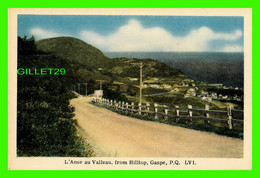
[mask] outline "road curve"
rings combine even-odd
[[[212,158],[239,158],[243,157],[243,140],[217,135],[212,133],[202,132],[184,128],[149,121],[145,121],[120,115],[104,108],[101,108],[88,103],[91,99],[88,97],[81,97],[71,100],[71,104],[75,107],[75,116],[80,127],[86,136],[88,143],[93,146],[95,153],[100,157],[188,157],[201,158],[205,157]]]

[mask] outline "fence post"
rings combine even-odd
[[[180,114],[179,106],[177,105],[175,106],[176,116],[176,121],[178,124],[180,117],[179,118]]]
[[[118,107],[118,105],[116,100],[114,100],[114,107],[117,111],[118,109],[117,105]]]
[[[191,108],[192,110],[192,105],[188,105],[188,112],[190,119],[191,123],[192,121],[192,112]]]
[[[206,125],[210,123],[209,119],[208,121],[209,115],[210,114],[206,112],[209,111],[209,105],[207,104],[205,104],[205,110],[206,110],[205,114],[206,120],[205,118],[204,122]]]
[[[115,102],[116,104],[115,100],[112,100],[112,108],[115,109]]]
[[[150,103],[146,103],[146,111],[147,111],[146,115],[148,116],[149,115],[150,107]]]
[[[163,106],[165,107],[164,110],[165,114],[164,118],[167,122],[168,120],[168,112],[169,110],[166,105]]]
[[[121,110],[121,100],[120,102],[119,100],[118,105],[119,110]]]
[[[129,105],[128,107],[128,102],[126,102],[126,110],[128,113],[128,109]]]
[[[134,102],[131,102],[131,107],[132,109],[131,110],[133,114],[134,112]]]
[[[139,109],[138,110],[138,114],[141,115],[142,114],[141,109],[142,111],[142,104],[140,103],[138,103]]]
[[[154,103],[154,109],[155,115],[155,119],[158,120],[158,104],[156,103]]]
[[[122,105],[122,110],[124,111],[125,106],[125,102],[123,100]]]
[[[228,117],[227,115],[228,122],[228,126],[230,130],[233,129],[232,116],[232,109],[234,108],[233,105],[227,105],[227,111]]]

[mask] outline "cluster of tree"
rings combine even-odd
[[[69,105],[69,100],[76,96],[71,91],[73,86],[77,86],[78,83],[81,83],[79,90],[75,89],[78,93],[85,95],[87,89],[88,95],[93,94],[95,89],[99,89],[99,83],[95,81],[97,76],[91,68],[84,67],[80,61],[69,60],[50,52],[43,51],[38,49],[34,37],[29,38],[25,37],[24,38],[18,37],[18,68],[28,68],[32,69],[51,68],[62,68],[66,69],[66,75],[18,75],[18,89],[17,112],[17,154],[20,156],[91,156],[89,150],[85,146],[83,140],[77,135],[75,118],[74,120],[74,108]],[[103,84],[104,97],[107,98],[126,101],[127,99],[120,89],[120,86],[116,91],[109,89],[109,84]],[[88,83],[87,88],[82,83]]]
[[[70,92],[71,86],[76,78],[73,78],[73,67],[66,61],[54,55],[38,51],[33,37],[28,39],[25,36],[24,38],[18,37],[18,68],[66,68],[66,75],[40,75],[36,76],[32,75],[18,75],[18,89],[17,112],[17,154],[20,156],[87,156],[84,143],[77,134],[75,125],[76,125],[74,118],[74,108],[69,105],[69,100],[75,96]]]

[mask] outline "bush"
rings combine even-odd
[[[69,105],[69,100],[75,97],[70,91],[70,86],[72,85],[73,75],[62,75],[58,76],[50,75],[40,76],[26,75],[18,75],[18,90],[17,113],[17,152],[18,156],[88,156],[83,140],[79,137],[75,126],[76,124],[73,119],[74,115],[74,108]],[[37,50],[34,40],[34,38],[27,39],[18,37],[18,68],[60,68],[65,68],[66,72],[73,73],[69,65],[64,60],[50,54],[47,54]]]

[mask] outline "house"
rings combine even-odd
[[[163,88],[167,89],[171,89],[173,87],[171,85],[167,84],[163,84]]]
[[[217,93],[213,92],[211,95],[212,99],[217,99],[218,97],[217,98]]]
[[[205,96],[208,96],[209,95],[208,92],[203,91],[205,90],[201,90],[201,94]]]
[[[161,88],[159,85],[155,84],[151,84],[150,87],[155,88]]]
[[[208,96],[209,97],[203,96],[201,99],[209,102],[212,101],[212,98]]]
[[[206,97],[206,101],[210,102],[211,100],[212,102],[212,98],[210,97]]]
[[[215,83],[211,84],[207,84],[210,86],[222,87],[224,85],[221,83]]]
[[[158,78],[150,78],[153,80],[158,81],[160,79]]]
[[[190,88],[189,91],[191,92],[195,92],[195,89],[194,88]]]
[[[233,99],[236,101],[241,101],[241,98],[235,98],[237,99]]]
[[[222,96],[222,99],[227,99],[228,97],[228,95],[224,95],[226,96]]]
[[[173,91],[175,92],[179,92],[179,89],[178,88],[174,88]]]
[[[138,78],[129,78],[130,81],[138,81]]]
[[[190,92],[191,97],[192,96],[196,96],[196,93],[194,92]]]
[[[184,98],[189,98],[190,96],[189,92],[188,94],[187,92],[184,96]]]

